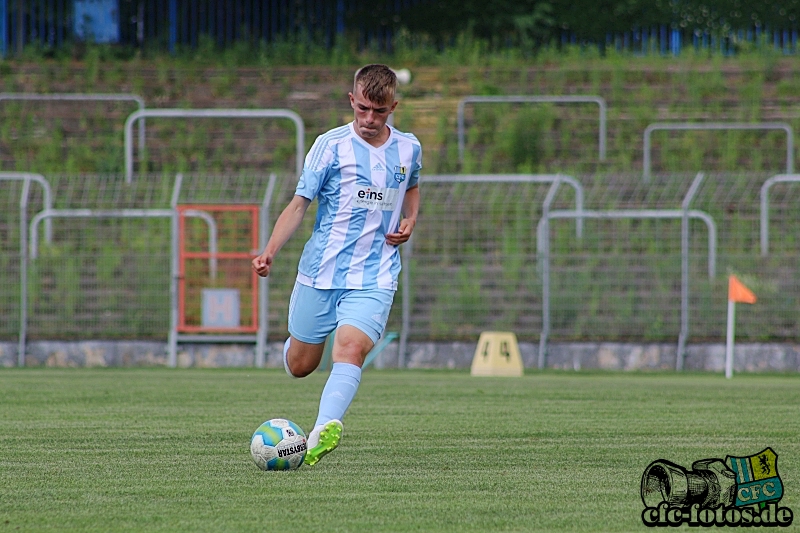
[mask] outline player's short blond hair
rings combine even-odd
[[[353,93],[358,95],[358,86],[361,85],[361,94],[372,102],[378,104],[393,104],[397,85],[397,78],[395,74],[388,66],[381,64],[370,64],[359,69],[356,73],[354,79]]]

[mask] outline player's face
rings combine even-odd
[[[360,136],[366,140],[378,139],[384,133],[386,121],[397,105],[397,102],[385,103],[375,103],[364,96],[359,85],[357,88],[357,94],[349,93],[351,105],[354,111],[355,123],[356,129]]]

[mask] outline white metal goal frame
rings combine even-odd
[[[133,153],[132,131],[134,123],[145,118],[231,118],[246,119],[269,118],[282,118],[291,120],[296,125],[296,146],[295,169],[297,178],[301,175],[305,156],[304,149],[305,127],[302,119],[296,112],[286,109],[179,109],[172,108],[168,109],[147,109],[134,112],[126,119],[124,127],[125,177],[127,184],[132,182],[134,172]],[[141,149],[144,153],[144,142]]]
[[[178,333],[178,263],[179,259],[178,224],[178,201],[183,180],[182,174],[178,174],[174,183],[170,209],[54,209],[47,207],[35,215],[28,224],[25,219],[28,201],[28,190],[32,181],[43,182],[29,177],[25,179],[20,204],[21,227],[20,231],[21,285],[20,327],[18,353],[18,366],[25,366],[28,312],[28,269],[30,261],[37,260],[39,253],[39,225],[57,218],[170,218],[170,329],[168,334],[167,361],[169,366],[177,367],[177,346],[179,342],[254,342],[256,347],[255,354],[255,366],[264,367],[266,344],[268,335],[269,287],[267,278],[260,279],[258,289],[259,322],[256,335],[186,335]],[[197,209],[187,209],[183,211],[184,216],[199,218],[207,224],[209,238],[209,271],[212,278],[216,275],[217,265],[216,252],[218,248],[218,231],[216,222],[210,213]],[[269,236],[269,206],[275,187],[277,176],[271,173],[260,209],[259,244],[263,249]],[[48,192],[46,206],[50,197]]]
[[[27,216],[30,188],[31,183],[35,183],[42,187],[44,209],[52,209],[52,190],[50,184],[42,175],[31,173],[0,172],[0,181],[23,181],[23,186],[20,196],[19,206],[20,242],[20,325],[18,340],[18,366],[24,366],[24,355],[27,332],[27,308],[25,304],[27,300],[28,226]],[[48,221],[45,227],[45,237],[48,243],[52,238],[52,224]]]
[[[682,208],[674,210],[660,209],[639,209],[596,211],[591,210],[573,211],[550,209],[561,182],[553,182],[543,204],[543,214],[537,225],[537,250],[540,264],[539,268],[542,278],[542,331],[540,337],[538,360],[538,368],[543,369],[546,364],[547,346],[551,330],[550,315],[550,220],[579,218],[590,219],[681,219],[681,325],[676,362],[676,370],[682,370],[689,320],[689,275],[688,271],[689,237],[689,219],[698,219],[705,223],[708,231],[708,279],[714,279],[716,272],[717,229],[714,219],[707,212],[689,209],[690,205],[704,177],[700,172],[694,180],[682,203]]]
[[[144,99],[140,96],[135,94],[121,93],[0,93],[0,102],[5,101],[73,101],[71,102],[101,101],[134,102],[140,111],[145,110],[146,108]],[[139,147],[140,151],[144,151],[146,133],[145,130],[145,121],[142,119],[139,129]]]
[[[768,256],[769,252],[769,191],[775,185],[781,183],[795,183],[800,182],[800,174],[780,174],[772,177],[765,181],[760,190],[760,248],[762,257]]]
[[[575,196],[576,230],[576,236],[580,239],[583,234],[583,219],[579,214],[584,212],[584,190],[582,184],[572,176],[559,174],[490,174],[466,175],[453,174],[451,175],[430,175],[424,177],[424,184],[437,183],[526,183],[547,184],[562,183],[573,188]],[[403,368],[406,363],[406,356],[411,315],[410,275],[413,244],[414,239],[413,233],[411,238],[401,249],[403,266],[401,273],[402,315],[402,322],[399,340],[398,367]]]
[[[652,161],[651,157],[652,145],[652,133],[656,131],[692,131],[715,130],[780,130],[785,131],[787,136],[786,149],[786,173],[791,175],[794,171],[793,155],[794,149],[794,139],[793,130],[790,124],[782,122],[764,122],[760,123],[716,122],[695,123],[689,122],[660,122],[648,125],[644,130],[643,145],[643,179],[647,183],[651,176]]]

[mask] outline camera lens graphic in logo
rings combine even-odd
[[[692,464],[691,471],[667,460],[656,460],[648,466],[642,477],[641,497],[646,507],[656,507],[662,502],[666,502],[672,506],[688,506],[696,502],[704,507],[713,508],[732,505],[736,487],[735,476],[720,459],[706,459]]]

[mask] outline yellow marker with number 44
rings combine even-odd
[[[471,367],[471,375],[478,376],[505,376],[514,377],[523,375],[524,369],[516,337],[513,332],[483,332],[480,336]]]

